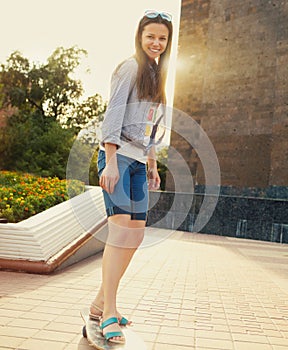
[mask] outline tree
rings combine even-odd
[[[74,112],[67,115],[67,119],[65,123],[67,126],[74,127],[78,133],[85,126],[86,128],[89,124],[93,123],[93,127],[98,126],[102,122],[104,117],[104,113],[107,107],[107,102],[104,102],[101,96],[97,93],[94,95],[89,97],[80,104],[77,105]],[[93,140],[89,141],[93,143]]]
[[[93,119],[95,125],[99,125],[107,105],[98,94],[88,98],[83,102],[79,102],[83,92],[82,82],[71,77],[80,62],[82,56],[86,54],[85,50],[73,47],[68,49],[57,48],[44,64],[30,63],[28,59],[22,56],[20,52],[16,51],[11,54],[6,63],[1,65],[0,78],[0,99],[3,107],[12,106],[16,111],[13,116],[9,117],[5,131],[0,136],[1,147],[0,152],[0,161],[1,167],[6,169],[28,171],[42,175],[64,177],[69,153],[76,136],[83,127]],[[96,140],[88,139],[90,143]]]
[[[32,113],[38,111],[42,117],[51,117],[61,122],[75,105],[83,92],[83,88],[81,82],[72,78],[71,75],[80,62],[81,55],[86,54],[86,51],[75,47],[67,49],[61,48],[57,48],[54,52],[48,59],[46,64],[32,64],[17,51],[13,52],[7,60],[7,63],[1,65],[1,84],[3,84],[4,101],[4,105],[11,105],[16,107],[20,110],[25,110],[29,109]]]

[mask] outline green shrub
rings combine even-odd
[[[0,217],[4,217],[10,222],[18,222],[28,218],[68,199],[85,191],[85,184],[76,180],[60,180],[56,177],[52,178],[37,177],[30,174],[23,174],[16,172],[0,171],[0,184],[1,188],[0,199]],[[68,196],[67,188],[69,188],[69,194]]]

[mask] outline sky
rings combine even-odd
[[[134,53],[134,39],[137,26],[140,19],[146,9],[155,9],[159,11],[163,10],[172,14],[173,18],[174,33],[170,68],[167,83],[167,94],[169,105],[172,100],[175,75],[175,67],[177,55],[177,46],[180,11],[180,0],[159,0],[155,1],[145,0],[98,1],[94,0],[0,0],[1,12],[0,31],[1,35],[0,48],[0,63],[4,63],[9,55],[16,50],[20,51],[24,57],[28,58],[32,62],[44,63],[57,47],[69,48],[75,45],[88,52],[88,56],[82,59],[76,77],[82,81],[86,97],[99,93],[106,100],[109,96],[109,85],[112,72],[120,62]]]

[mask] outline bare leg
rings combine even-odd
[[[146,222],[142,221],[130,220],[130,216],[122,215],[117,215],[109,218],[109,231],[114,237],[109,239],[105,247],[103,257],[103,264],[107,257],[108,262],[110,260],[109,256],[114,254],[115,248],[121,248],[125,249],[123,258],[120,265],[118,264],[121,270],[120,273],[120,279],[121,279],[127,268],[134,254],[138,247],[141,243],[143,239],[145,223]],[[104,292],[103,283],[102,283],[96,297],[93,302],[98,308],[91,307],[91,312],[96,315],[102,316],[102,311],[100,311],[104,309]],[[128,235],[133,235],[133,237],[127,238]],[[112,245],[112,248],[109,244],[109,241]],[[120,231],[124,230],[124,234]],[[118,313],[118,317],[122,316]],[[119,249],[120,253],[121,249]]]
[[[131,220],[129,215],[116,215],[109,218],[108,222],[109,226],[109,233],[107,242],[104,250],[102,266],[102,285],[98,294],[103,293],[104,298],[103,320],[117,316],[116,297],[118,288],[120,281],[126,270],[135,252],[143,240],[144,235],[145,221]],[[119,325],[114,324],[105,328],[105,332],[113,332],[119,330]],[[120,340],[121,338],[115,336],[115,340]]]

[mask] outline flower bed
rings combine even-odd
[[[74,196],[84,192],[85,186],[82,182],[75,180],[60,180],[57,178],[45,178],[39,177],[29,174],[23,174],[15,172],[5,171],[0,171],[0,184],[1,188],[0,199],[0,218],[3,217],[7,218],[9,222],[19,222],[41,212]],[[68,193],[67,188],[69,188],[69,196]]]

